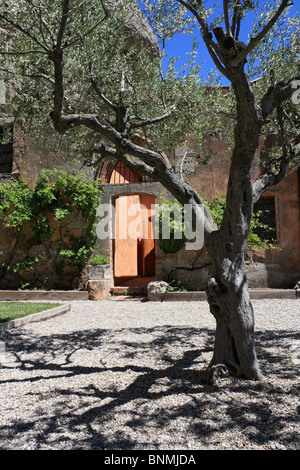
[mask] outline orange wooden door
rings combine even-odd
[[[115,208],[115,239],[114,262],[114,276],[118,278],[134,277],[138,275],[137,238],[134,238],[128,234],[128,227],[134,216],[128,215],[132,212],[130,210],[130,205],[135,202],[139,207],[139,196],[120,196],[116,199]]]
[[[115,206],[115,230],[114,253],[114,274],[115,278],[123,279],[141,276],[155,276],[155,241],[153,237],[151,220],[154,210],[155,197],[147,195],[121,195],[116,199]]]
[[[142,250],[142,256],[139,262],[139,268],[143,276],[155,276],[155,241],[153,237],[152,226],[152,216],[154,216],[155,212],[154,206],[155,202],[155,197],[150,195],[140,195],[140,202],[143,209],[141,212],[142,234],[143,235],[141,240]]]

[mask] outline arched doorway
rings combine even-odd
[[[121,184],[128,184],[150,182],[154,182],[151,180],[147,177],[136,171],[134,171],[128,167],[122,162],[118,161],[114,163],[103,161],[99,167],[96,172],[95,177],[101,184],[110,184],[114,185]]]
[[[115,220],[114,229],[113,260],[114,286],[122,286],[145,287],[150,281],[155,279],[155,240],[153,234],[152,222],[155,212],[154,206],[155,202],[155,196],[146,194],[127,194],[115,197]]]

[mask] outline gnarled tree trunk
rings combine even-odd
[[[215,232],[207,245],[212,261],[212,275],[207,284],[207,294],[211,312],[216,320],[216,331],[213,357],[207,371],[207,381],[214,381],[219,374],[228,373],[254,380],[260,380],[261,376],[255,350],[254,335],[254,314],[248,290],[244,266],[244,257],[243,252],[232,247],[232,243],[223,238],[220,232]]]
[[[229,371],[249,379],[259,380],[261,376],[255,352],[254,335],[254,316],[247,285],[247,280],[245,271],[244,256],[246,250],[253,208],[253,189],[251,173],[251,167],[259,141],[260,125],[260,119],[255,105],[254,96],[246,80],[242,66],[232,71],[232,83],[237,101],[237,111],[238,117],[235,132],[235,147],[233,152],[227,192],[226,207],[222,224],[219,231],[210,233],[206,237],[206,245],[212,261],[212,274],[207,285],[207,292],[210,309],[216,320],[216,332],[214,352],[212,360],[208,368],[207,375],[208,379],[214,380],[217,374]]]

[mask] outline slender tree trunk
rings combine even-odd
[[[237,109],[238,117],[235,132],[235,147],[233,152],[227,192],[226,207],[222,224],[220,230],[207,235],[206,244],[212,263],[212,273],[207,285],[207,292],[210,309],[216,320],[216,332],[214,352],[212,360],[207,371],[208,380],[214,380],[218,374],[230,372],[243,377],[254,380],[262,379],[255,351],[254,336],[254,314],[248,290],[245,270],[244,255],[246,250],[253,208],[253,189],[251,173],[251,167],[259,141],[260,122],[254,100],[253,94],[241,69],[237,69],[232,75],[232,83],[237,99]]]

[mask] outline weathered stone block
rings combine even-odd
[[[87,275],[89,280],[99,280],[103,279],[106,280],[111,279],[111,266],[109,265],[87,265]]]
[[[88,282],[88,286],[89,300],[95,300],[93,301],[102,300],[106,298],[107,298],[110,292],[110,280],[89,280]]]
[[[155,295],[159,293],[165,293],[168,285],[166,282],[162,281],[152,281],[154,282],[150,282],[147,286],[147,294],[148,300],[155,301],[156,299]]]

